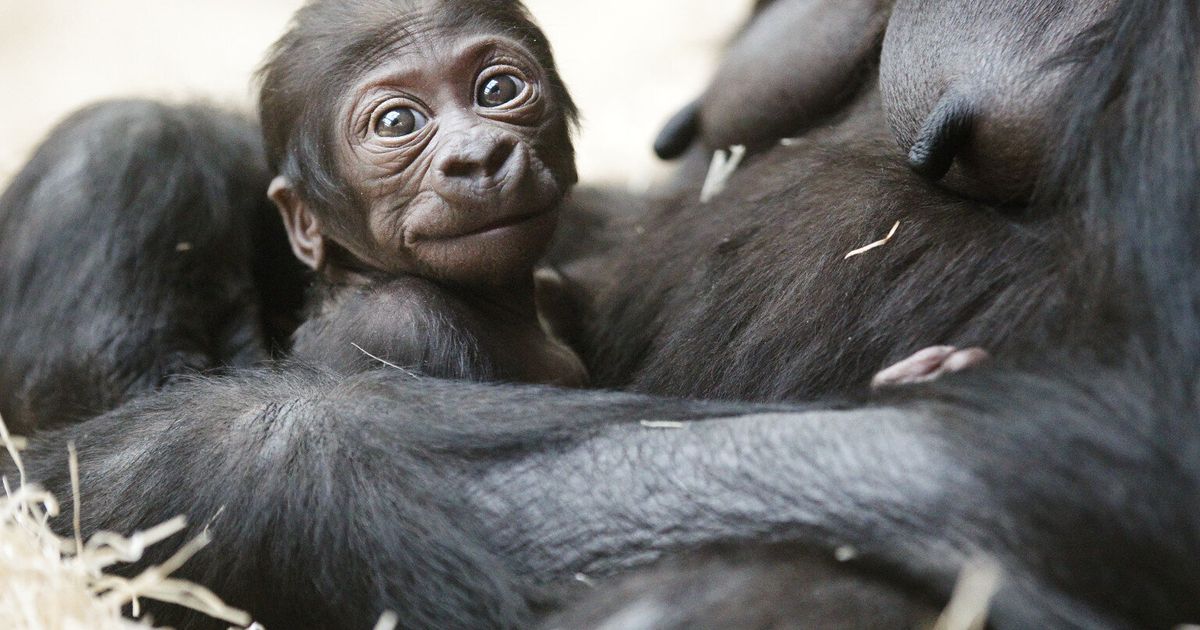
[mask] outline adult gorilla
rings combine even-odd
[[[627,226],[678,240],[677,263],[636,239],[599,257],[641,261],[601,291],[594,328],[588,346],[610,380],[648,391],[775,399],[848,391],[885,361],[935,340],[980,342],[1002,353],[989,367],[852,409],[689,402],[624,394],[441,382],[382,371],[346,379],[301,367],[256,371],[180,384],[75,425],[35,435],[27,459],[32,477],[59,493],[69,493],[64,443],[73,439],[81,451],[84,529],[134,530],[185,512],[198,529],[211,520],[215,542],[183,571],[274,628],[365,627],[384,609],[398,610],[409,627],[524,627],[544,611],[541,586],[566,581],[578,571],[597,577],[644,564],[664,554],[713,544],[777,543],[802,548],[797,563],[850,545],[859,559],[832,571],[861,595],[831,602],[868,613],[874,596],[937,607],[967,559],[986,553],[1006,572],[993,612],[996,627],[1166,627],[1200,618],[1199,430],[1196,424],[1200,255],[1194,241],[1200,219],[1197,9],[1190,0],[1126,0],[1090,41],[1070,94],[1068,140],[1052,182],[1055,203],[1021,224],[925,185],[902,167],[869,86],[832,127],[751,161],[716,205],[666,204]],[[837,260],[902,216],[906,230],[870,259]],[[19,246],[34,248],[73,226],[24,216]],[[79,170],[93,145],[34,161],[49,182],[63,163]],[[30,258],[5,249],[5,282],[31,276]],[[137,210],[157,229],[173,211],[149,200]],[[696,217],[728,211],[732,232]],[[17,227],[6,222],[1,243],[12,249]],[[654,419],[685,422],[681,430],[639,422]],[[100,132],[84,123],[75,141]],[[21,308],[4,293],[4,313]]]

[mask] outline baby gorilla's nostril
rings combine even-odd
[[[447,177],[457,178],[468,177],[472,175],[476,169],[475,165],[469,162],[460,160],[448,160],[443,162],[439,170]]]
[[[484,165],[485,175],[492,176],[500,172],[508,162],[514,151],[515,147],[515,142],[510,139],[506,139],[497,143]]]

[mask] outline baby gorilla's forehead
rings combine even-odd
[[[472,78],[489,55],[504,55],[523,66],[536,67],[538,63],[520,42],[502,35],[438,27],[400,36],[377,55],[363,64],[360,79],[350,88],[352,92],[385,82],[397,85],[411,85],[421,83],[443,82],[459,78]]]
[[[521,47],[519,42],[503,34],[516,34],[534,27],[521,12],[510,9],[497,12],[496,7],[502,3],[482,3],[471,0],[419,1],[411,8],[397,14],[395,9],[381,11],[380,20],[371,28],[361,30],[358,42],[349,46],[356,53],[359,72],[369,72],[384,64],[392,64],[405,57],[418,56],[427,57],[452,54],[456,45],[464,41],[483,36],[490,36],[506,40],[509,45]]]

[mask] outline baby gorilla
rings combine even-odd
[[[581,385],[587,376],[579,357],[547,331],[537,305],[534,268],[556,228],[558,207],[577,178],[570,134],[578,114],[557,72],[546,39],[518,1],[452,0],[314,0],[302,8],[261,69],[260,113],[270,165],[277,174],[268,192],[283,216],[295,254],[318,274],[308,319],[294,334],[294,356],[349,372],[387,364],[432,376]]]

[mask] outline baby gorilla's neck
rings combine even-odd
[[[446,287],[416,276],[389,276],[379,273],[339,270],[321,279],[309,299],[309,317],[294,335],[293,355],[299,360],[325,365],[346,373],[382,368],[399,369],[420,375],[482,381],[513,381],[578,386],[587,384],[586,371],[576,354],[542,325],[535,300],[533,279],[502,289],[474,290]]]

